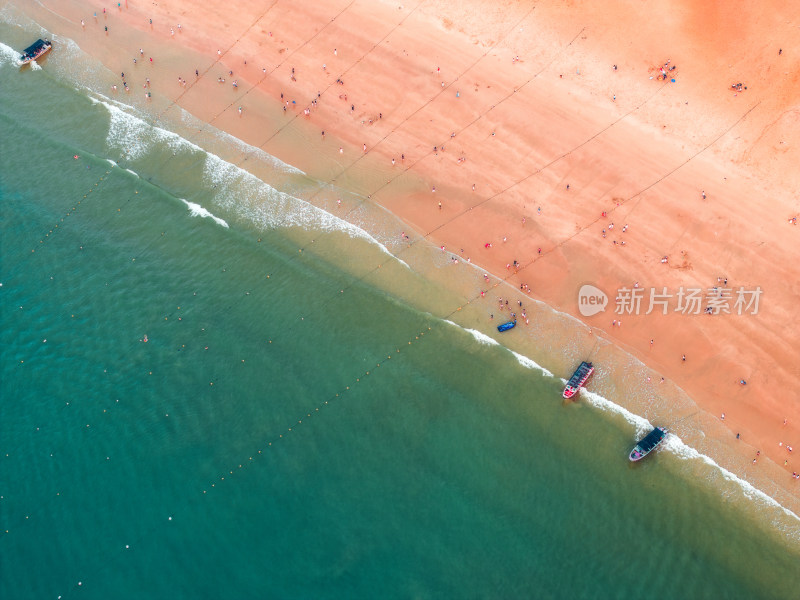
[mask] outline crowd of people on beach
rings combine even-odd
[[[375,111],[371,114],[364,114],[363,108],[356,111],[357,97],[354,101],[352,91],[349,95],[341,75],[335,79],[336,88],[343,91],[335,94],[341,102],[337,111],[341,117],[348,115],[362,126],[369,126],[379,122],[383,119],[383,112]],[[323,92],[319,90],[304,103],[292,98],[292,94],[282,90],[279,97],[274,98],[280,105],[284,113],[294,112],[310,119],[322,100]],[[627,241],[621,238],[629,229],[629,223],[624,223],[621,227],[615,226],[614,220],[610,219],[608,212],[612,212],[620,205],[617,201],[617,206],[601,213],[600,219],[593,221],[595,227],[600,228],[600,236],[606,240],[610,235],[613,246],[625,246]],[[217,49],[214,65],[206,69],[201,73],[199,68],[195,69],[196,82],[207,75],[212,68],[217,67],[216,81],[221,85],[231,80],[231,89],[237,90],[239,86],[239,79],[234,79],[234,68],[239,72],[239,67],[227,67],[222,73],[218,70],[222,67],[223,55],[222,49]],[[502,260],[510,274],[517,274],[523,272],[525,268],[544,254],[551,250],[544,243],[545,249],[541,246],[535,246],[537,252],[529,259],[525,256],[521,262],[518,258],[507,257]],[[515,311],[519,310],[523,321],[527,324],[529,320],[521,300],[510,301],[506,298],[497,297],[497,310],[503,312],[508,311],[514,319],[517,315]],[[321,71],[327,76],[332,76],[335,72],[328,66],[337,64],[338,48],[333,48],[328,50],[333,56],[317,63],[317,69],[321,67]],[[656,68],[655,79],[664,80],[674,77],[676,66],[668,60]],[[148,61],[144,61],[145,55],[144,48],[140,48],[132,55],[132,63],[135,70],[141,69],[140,63],[154,65],[154,56],[148,56]],[[289,90],[298,80],[300,76],[306,77],[307,73],[302,71],[299,67],[286,65],[291,70],[286,73],[287,77],[286,85]],[[431,184],[431,193],[436,194],[432,206],[447,215],[450,205],[443,202],[441,192],[437,194],[436,184]],[[445,153],[445,144],[437,144],[432,147],[428,146],[426,151],[442,160],[440,154]],[[406,151],[395,153],[391,160],[392,167],[396,167],[398,162],[395,157],[399,154],[400,165],[405,169]],[[180,35],[183,30],[180,23],[167,25],[171,39],[175,37],[176,32]],[[245,115],[245,107],[236,103],[230,106],[238,106],[237,111],[239,116],[245,121],[252,117],[249,113]],[[283,62],[268,72],[267,67],[260,67],[262,75],[261,82],[283,65]],[[149,77],[144,80],[143,86],[147,100],[152,99],[150,81]],[[459,150],[455,164],[462,165],[467,161],[467,153]],[[127,93],[131,90],[128,84],[129,79],[124,72],[120,73],[122,85]],[[184,88],[191,87],[194,82],[190,83],[181,75],[177,75],[178,84]],[[524,295],[531,295],[531,289],[526,283],[519,283],[519,290]],[[740,92],[747,89],[746,85],[742,83],[730,84],[733,91]],[[562,182],[559,186],[562,194],[565,189],[572,195],[576,192],[570,190],[570,184]],[[361,143],[362,154],[369,154],[373,149],[366,143]],[[610,325],[615,328],[621,328],[621,320],[615,318]],[[660,257],[661,264],[669,264],[669,255],[665,254]],[[494,244],[490,241],[485,241],[483,249],[492,250]],[[454,253],[450,258],[451,263],[456,264],[460,261]],[[441,69],[436,67],[435,77],[438,82],[441,75]],[[403,232],[400,237],[404,242],[409,242],[409,237]],[[788,219],[790,224],[797,225],[797,216]],[[522,62],[518,56],[513,56],[512,63]],[[707,197],[706,192],[702,189],[700,196],[704,201]],[[243,83],[249,81],[246,73],[241,75]],[[485,283],[489,284],[489,277],[488,273],[483,275]],[[480,298],[484,298],[487,290],[481,289]],[[537,209],[537,215],[542,216],[542,209],[540,205]],[[461,98],[460,90],[454,92],[456,98]],[[344,147],[339,145],[339,154],[344,154]],[[476,184],[471,183],[471,191],[476,192]],[[247,60],[244,60],[241,68],[246,70]],[[321,130],[321,138],[325,141],[325,130]],[[457,137],[454,130],[450,135],[451,140]],[[615,63],[612,68],[616,72],[619,66]],[[150,27],[154,27],[152,19],[148,19]],[[81,19],[81,27],[85,29],[85,21]],[[727,286],[728,281],[726,276],[722,285]],[[502,245],[498,244],[498,248],[492,252],[499,252]],[[525,217],[521,216],[522,225],[525,226]],[[740,379],[741,385],[746,385],[746,380]],[[113,84],[112,90],[117,91],[117,85]],[[494,319],[494,313],[490,313],[489,318]],[[98,19],[96,12],[94,17],[96,24]],[[492,131],[490,136],[495,137],[496,132]],[[341,206],[341,200],[337,200],[337,206]],[[786,446],[787,450],[791,453],[791,446]],[[441,246],[442,253],[446,251],[445,247]],[[793,476],[797,479],[798,475],[794,471]],[[443,80],[440,87],[446,87]],[[465,257],[466,262],[470,262],[469,257]],[[108,34],[107,25],[104,32]],[[685,362],[685,354],[681,360]],[[438,89],[438,83],[433,83]],[[594,229],[595,236],[598,229]],[[504,243],[508,236],[504,236]],[[500,240],[498,235],[495,241]],[[651,348],[654,343],[651,339]],[[272,37],[271,31],[268,37]],[[103,10],[104,16],[107,11]],[[753,463],[757,462],[754,457]]]

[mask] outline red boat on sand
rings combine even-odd
[[[563,393],[563,397],[567,399],[574,397],[585,384],[594,371],[594,368],[591,362],[583,361],[566,384]]]

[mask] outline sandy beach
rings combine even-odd
[[[529,292],[530,296],[581,319],[591,333],[614,341],[682,390],[730,431],[725,443],[738,454],[741,471],[772,461],[778,485],[798,496],[800,461],[788,448],[800,445],[800,369],[793,346],[800,337],[799,227],[793,219],[800,216],[800,20],[776,1],[748,2],[728,12],[695,2],[615,3],[440,2],[398,3],[325,0],[311,4],[274,1],[232,6],[220,0],[112,3],[43,0],[22,8],[56,34],[71,38],[129,83],[131,94],[152,93],[154,118],[169,111],[170,102],[317,178],[372,198],[434,244]],[[605,313],[582,316],[577,297],[583,284],[592,284],[609,296]],[[702,303],[679,311],[687,290],[695,290]],[[617,314],[618,299],[642,293],[639,309],[623,302]],[[667,305],[649,307],[656,293]]]

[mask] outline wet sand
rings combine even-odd
[[[71,37],[115,72],[126,72],[132,94],[143,94],[143,79],[149,76],[155,114],[173,100],[196,116],[321,179],[373,198],[431,241],[518,287],[527,283],[531,296],[581,319],[595,334],[612,340],[679,387],[727,429],[727,443],[749,467],[753,447],[784,471],[776,483],[797,496],[800,461],[785,449],[800,442],[800,373],[793,345],[798,338],[800,229],[789,221],[800,214],[800,150],[799,21],[785,14],[777,2],[750,3],[726,14],[701,7],[700,3],[656,3],[643,13],[624,1],[611,6],[476,2],[401,4],[323,1],[308,5],[277,1],[232,9],[222,2],[121,3],[121,8],[90,3],[44,1],[41,6],[22,7],[55,33]],[[703,301],[714,286],[730,289],[729,315],[683,314],[674,310],[679,289],[700,288]],[[591,282],[610,296],[606,312],[588,318],[579,315],[578,289]],[[639,314],[613,314],[618,289],[638,283],[645,293]],[[735,314],[736,289],[762,289],[757,314]],[[650,288],[671,293],[669,314],[646,314]]]

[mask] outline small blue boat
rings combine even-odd
[[[508,330],[514,328],[516,324],[516,320],[512,320],[514,321],[509,321],[502,324],[497,327],[497,328],[499,332],[503,332]]]

